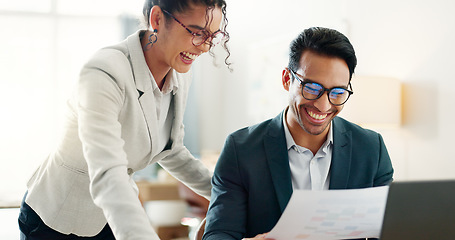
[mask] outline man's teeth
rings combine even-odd
[[[315,114],[314,112],[308,111],[308,114],[313,118],[319,120],[321,120],[327,117],[327,114],[319,115],[321,114]]]
[[[198,56],[199,55],[192,54],[188,52],[184,52],[182,53],[185,59],[188,60],[195,60]]]

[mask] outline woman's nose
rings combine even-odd
[[[211,44],[207,42],[206,42],[202,43],[202,44],[198,46],[198,50],[199,49],[204,53],[208,52],[210,50],[211,46]]]

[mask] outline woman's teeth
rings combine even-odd
[[[192,61],[196,59],[199,56],[188,52],[182,52],[182,55],[185,60]]]
[[[315,119],[320,120],[321,120],[327,117],[327,114],[322,114],[322,115],[314,113],[315,112],[307,111],[310,116]]]

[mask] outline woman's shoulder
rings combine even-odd
[[[135,51],[135,47],[140,49],[136,51],[141,51],[140,46],[139,38],[140,30],[128,36],[127,38],[120,42],[100,49],[93,54],[84,67],[95,67],[100,68],[106,70],[125,70],[121,68],[130,68],[131,51]],[[134,42],[134,44],[131,43]]]
[[[103,82],[115,82],[120,89],[125,89],[129,82],[133,82],[133,76],[131,65],[129,60],[127,56],[124,51],[122,51],[121,47],[117,47],[107,47],[100,49],[93,54],[82,68],[80,74],[79,82],[90,82],[94,84],[99,84]],[[115,46],[121,46],[120,44]],[[104,76],[106,77],[99,77]]]
[[[100,49],[93,54],[86,64],[85,67],[113,68],[117,67],[122,63],[127,63],[129,62],[127,54],[124,50],[123,52],[122,49],[119,44],[114,46],[108,47],[107,47]]]
[[[126,50],[122,47],[122,43],[109,47],[107,47],[100,49],[94,53],[82,68],[82,72],[87,71],[100,71],[105,73],[116,79],[121,79],[125,77],[129,77],[132,75],[132,71],[130,61]]]

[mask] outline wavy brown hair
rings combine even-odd
[[[212,13],[214,8],[218,7],[221,9],[223,17],[221,31],[225,32],[225,37],[221,44],[227,53],[227,55],[224,61],[227,66],[231,71],[231,63],[227,60],[230,56],[230,52],[229,48],[227,44],[229,42],[230,38],[228,31],[226,29],[228,24],[228,20],[226,16],[226,4],[225,0],[146,0],[143,7],[143,14],[145,26],[148,28],[151,26],[149,21],[151,8],[154,6],[158,6],[162,9],[167,11],[172,14],[176,13],[183,13],[191,7],[191,4],[198,5],[202,5],[207,6],[206,15],[206,27],[210,24],[213,18]],[[209,54],[213,57],[215,57],[211,47]],[[166,19],[169,20],[171,16],[165,15]]]

